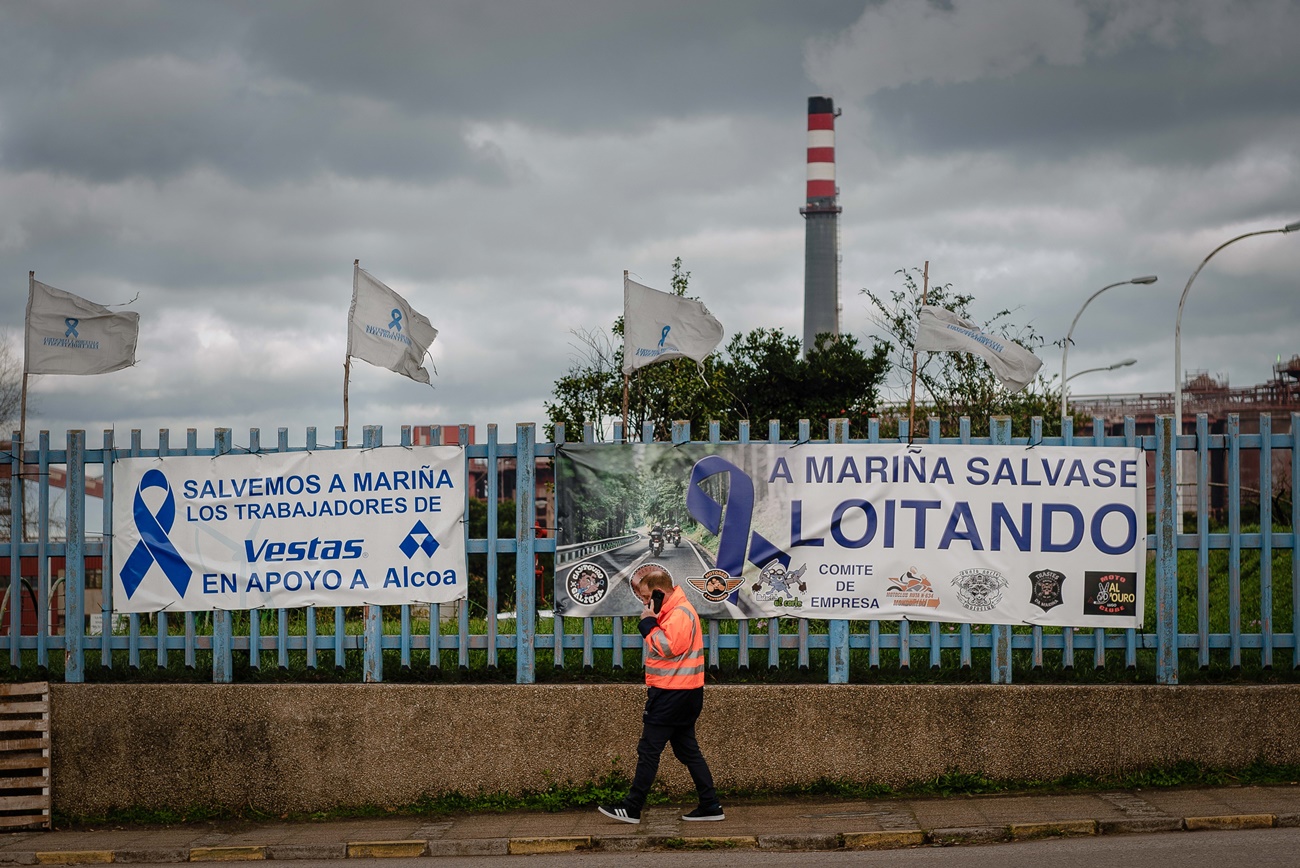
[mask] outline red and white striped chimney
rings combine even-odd
[[[806,204],[800,210],[806,221],[805,278],[803,348],[805,356],[814,348],[817,335],[824,334],[839,335],[838,273],[839,261],[837,220],[841,210],[838,204],[835,171],[834,123],[838,114],[830,97],[815,96],[808,99],[807,183]]]
[[[807,154],[807,203],[813,206],[831,204],[836,197],[834,125],[836,114],[831,97],[809,97],[808,113]]]

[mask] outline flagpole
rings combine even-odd
[[[24,331],[23,379],[22,380],[20,404],[20,441],[25,445],[25,436],[28,378],[28,352],[31,304],[34,293],[34,271],[29,271],[29,296],[27,312],[27,320]]]
[[[628,374],[624,374],[623,379],[622,410],[624,442],[630,442],[630,433],[628,429],[629,415],[629,386],[630,378]],[[629,272],[624,270],[625,313],[624,322],[624,351],[625,355],[624,364],[626,364],[627,341],[626,336],[627,327],[626,314],[627,283]]]
[[[19,448],[16,458],[19,463],[19,508],[17,540],[21,542],[25,540],[25,482],[23,478],[26,470],[23,455],[26,450],[26,418],[28,387],[28,353],[30,337],[30,326],[31,306],[34,293],[34,270],[29,270],[29,294],[24,331],[23,374],[21,387]]]
[[[349,424],[349,406],[348,397],[349,391],[352,325],[350,312],[348,328],[347,350],[345,354],[343,393],[343,448],[347,447]],[[355,307],[359,273],[359,259],[354,259],[353,296],[351,304]]]
[[[916,388],[918,361],[919,354],[915,348],[915,339],[914,346],[911,385],[911,395],[909,407],[909,445],[911,445],[915,436],[914,421]],[[926,305],[928,293],[928,259],[924,264],[922,305]]]

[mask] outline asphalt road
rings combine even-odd
[[[675,578],[682,580],[688,576],[699,576],[714,563],[708,552],[700,548],[684,537],[678,547],[666,542],[662,553],[656,556],[650,553],[648,538],[643,538],[636,543],[611,552],[619,562],[619,568],[634,567],[648,561],[659,563],[666,567]]]

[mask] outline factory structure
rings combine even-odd
[[[1287,434],[1300,411],[1300,354],[1285,360],[1279,355],[1273,369],[1273,377],[1265,383],[1242,387],[1231,387],[1225,374],[1215,376],[1204,370],[1189,373],[1184,377],[1182,435],[1196,435],[1199,414],[1207,415],[1206,433],[1212,437],[1230,433],[1234,418],[1241,434],[1260,434],[1266,424],[1273,434]],[[1154,434],[1156,416],[1174,414],[1173,392],[1152,393],[1080,395],[1071,397],[1071,410],[1079,416],[1100,421],[1109,436],[1125,436],[1128,417],[1133,419],[1133,432],[1139,437]],[[1229,450],[1214,450],[1207,453],[1208,506],[1212,514],[1227,514],[1229,489]],[[1263,460],[1254,449],[1240,455],[1241,498],[1245,502],[1258,502]],[[1272,449],[1268,457],[1275,494],[1290,490],[1292,456],[1287,449]],[[1197,452],[1185,450],[1179,452],[1180,478],[1189,489],[1197,473]],[[1148,452],[1149,478],[1154,479],[1154,454]],[[1148,509],[1154,509],[1154,488],[1149,492]]]
[[[802,346],[805,357],[814,346],[816,335],[823,333],[840,334],[839,275],[839,236],[838,217],[841,211],[835,176],[835,120],[839,113],[830,97],[814,96],[808,99],[806,202],[799,212],[804,216],[806,229],[804,312]]]

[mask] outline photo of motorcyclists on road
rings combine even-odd
[[[697,461],[715,450],[701,443],[675,449],[671,444],[630,444],[618,449],[605,444],[595,450],[583,444],[566,444],[559,449],[556,461],[558,533],[555,577],[557,610],[567,617],[636,616],[643,606],[628,584],[645,565],[658,563],[676,577],[701,617],[728,618],[774,617],[783,614],[778,602],[762,599],[766,580],[760,569],[751,565],[745,576],[732,576],[718,568],[719,523],[711,530],[688,509],[688,490]],[[706,498],[725,513],[729,492],[726,474],[702,481],[696,498]],[[758,527],[762,507],[746,505]]]

